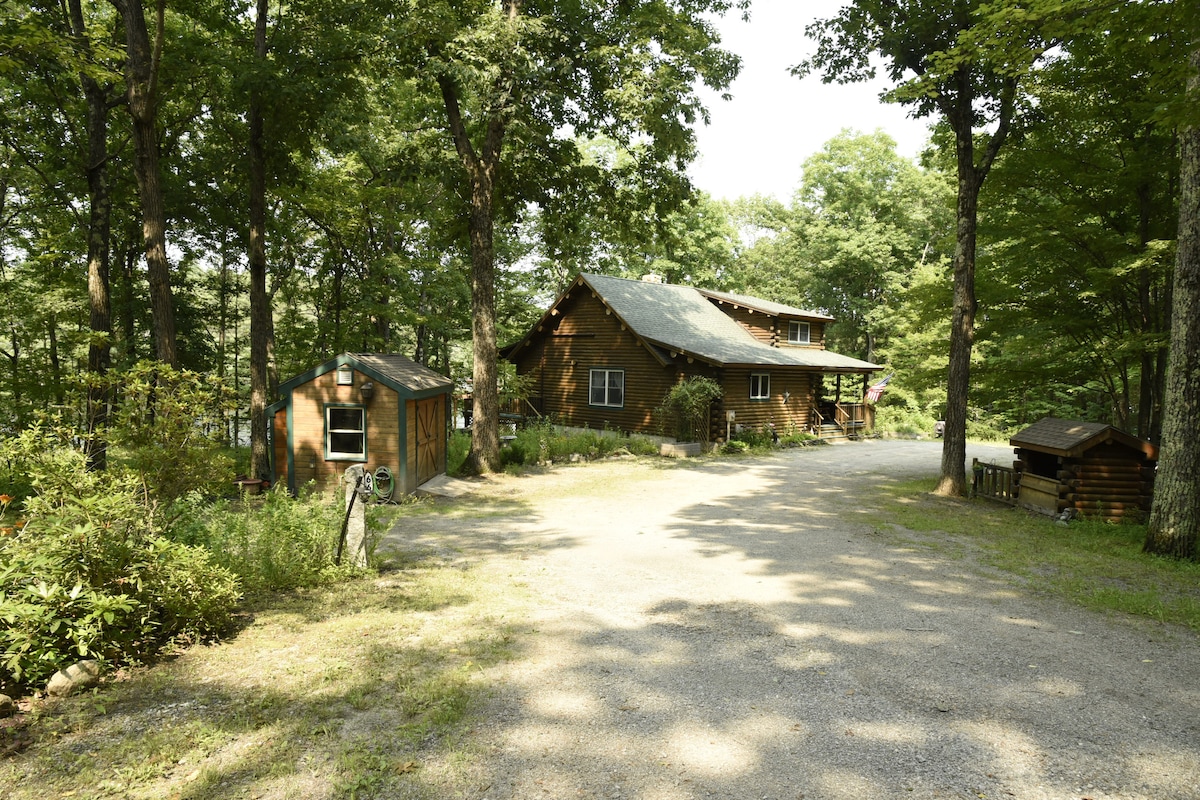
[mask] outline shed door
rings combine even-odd
[[[444,471],[445,429],[444,410],[445,402],[443,396],[417,401],[417,485],[421,484]]]

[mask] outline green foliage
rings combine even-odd
[[[765,449],[773,447],[776,443],[777,435],[771,426],[765,425],[760,427],[744,427],[732,435],[729,444],[742,444],[751,449]]]
[[[501,451],[502,463],[507,467],[533,466],[539,464],[569,462],[573,460],[592,460],[624,453],[632,455],[657,455],[657,446],[646,437],[636,436],[627,437],[606,431],[584,430],[580,431],[558,428],[548,419],[521,429],[516,432],[515,438],[505,444]]]
[[[211,553],[214,561],[237,576],[248,594],[321,585],[351,574],[354,570],[334,563],[344,515],[342,496],[335,493],[319,493],[309,486],[296,498],[292,498],[279,486],[258,499],[245,498],[235,502],[225,500],[211,503],[194,494],[182,502],[185,509],[172,531],[172,536],[190,544],[201,545]],[[373,551],[376,512],[373,506],[368,506],[368,553]]]
[[[698,376],[683,380],[676,384],[665,394],[662,402],[655,412],[664,430],[682,442],[696,441],[707,443],[710,437],[710,416],[712,404],[724,394],[721,385],[713,379]]]
[[[193,372],[174,370],[160,363],[142,362],[127,370],[109,375],[110,388],[121,397],[106,432],[120,468],[134,474],[148,496],[155,501],[170,501],[190,493],[212,497],[227,492],[234,476],[233,462],[222,445],[222,412],[230,406],[230,396],[219,382]]]
[[[143,491],[129,476],[86,473],[83,454],[62,445],[42,428],[33,428],[0,445],[0,460],[27,469],[31,494],[24,499],[25,526],[14,535],[0,537],[0,684],[34,685],[72,661],[85,657],[121,662],[147,657],[179,639],[193,640],[213,636],[226,627],[240,594],[236,577],[216,564],[206,550],[168,540],[154,526]]]
[[[462,476],[464,472],[464,467],[470,449],[471,439],[469,432],[456,431],[449,438],[447,453],[447,475]]]

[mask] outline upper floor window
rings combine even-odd
[[[590,369],[589,405],[596,406],[614,407],[619,408],[623,407],[624,387],[624,370],[616,369]]]
[[[810,337],[810,325],[808,322],[790,321],[788,332],[788,343],[793,344],[809,344],[811,340]]]
[[[768,400],[770,397],[770,378],[769,374],[752,373],[750,376],[750,391],[749,398],[752,400]]]

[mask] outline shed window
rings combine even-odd
[[[810,335],[810,324],[807,322],[789,321],[788,342],[792,344],[809,344],[811,340]]]
[[[624,370],[616,369],[591,369],[590,376],[589,405],[622,408],[624,396]]]
[[[750,392],[749,396],[751,400],[768,400],[770,397],[770,378],[769,374],[752,373],[750,376]]]
[[[327,406],[325,410],[326,421],[325,448],[327,460],[343,460],[366,461],[366,451],[365,409],[360,406]]]

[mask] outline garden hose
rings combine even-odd
[[[381,502],[389,502],[392,498],[394,491],[395,485],[392,473],[386,466],[381,466],[374,472],[374,496]]]

